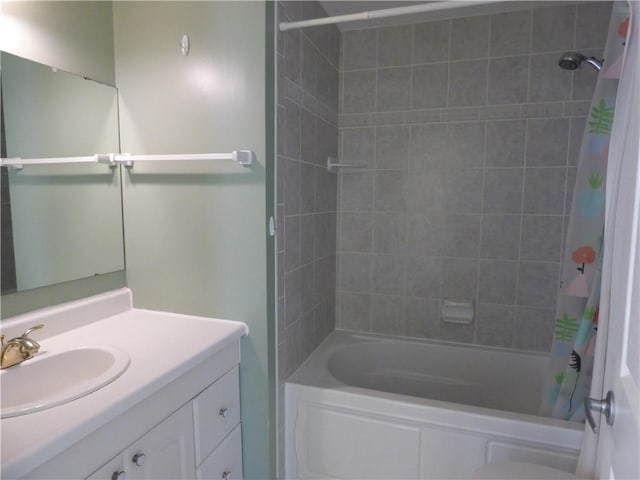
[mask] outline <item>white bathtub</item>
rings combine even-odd
[[[287,478],[386,479],[423,478],[442,479],[447,478],[468,479],[475,469],[486,463],[501,461],[526,461],[575,472],[584,426],[537,416],[547,356],[534,353],[522,353],[496,348],[468,346],[442,342],[417,341],[335,331],[288,380],[286,386],[285,453]]]

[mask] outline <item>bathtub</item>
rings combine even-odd
[[[583,434],[583,425],[537,416],[547,359],[546,355],[488,347],[470,346],[444,342],[401,339],[334,331],[287,381],[285,388],[285,474],[287,478],[325,478],[341,479],[470,478],[474,470],[486,463],[502,461],[524,461],[575,472]]]

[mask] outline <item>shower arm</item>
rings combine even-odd
[[[347,163],[333,163],[331,157],[327,157],[327,170],[333,174],[337,169],[347,168],[345,169],[361,169],[367,167],[367,163],[357,163],[353,164]]]

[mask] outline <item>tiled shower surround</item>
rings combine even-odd
[[[561,252],[582,134],[597,74],[587,65],[574,72],[562,71],[556,63],[562,52],[577,49],[588,55],[602,54],[610,15],[610,3],[593,3],[558,6],[418,24],[347,31],[341,37],[340,161],[367,164],[367,168],[340,173],[338,191],[338,243],[337,328],[544,351],[551,345]],[[475,321],[469,325],[441,323],[439,312],[442,299],[469,300],[475,305]]]
[[[338,74],[340,33],[334,25],[316,28],[278,33],[277,42],[277,118],[276,203],[277,289],[278,293],[277,316],[278,406],[278,476],[283,477],[284,446],[284,381],[335,327],[337,196],[337,175],[326,170],[327,156],[336,157],[338,153]],[[277,22],[323,17],[327,15],[317,2],[288,2],[277,3]]]
[[[336,26],[281,33],[278,38],[278,135],[276,215],[278,221],[277,248],[278,270],[278,322],[279,368],[283,378],[289,376],[334,328],[335,311],[337,184],[337,175],[328,172],[326,168],[327,156],[337,157],[338,141],[338,78],[339,34]],[[278,15],[291,21],[327,16],[317,2],[283,2],[278,4]]]

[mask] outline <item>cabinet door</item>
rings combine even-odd
[[[125,469],[127,474],[127,480],[142,479],[164,480],[187,479],[195,479],[195,464],[192,404],[191,401],[146,434],[124,452]]]
[[[112,459],[88,477],[86,480],[126,480],[126,475],[124,471],[123,458],[121,454]]]
[[[242,454],[241,427],[239,424],[224,440],[202,463],[197,470],[197,476],[198,480],[242,480],[243,475],[242,468]]]

